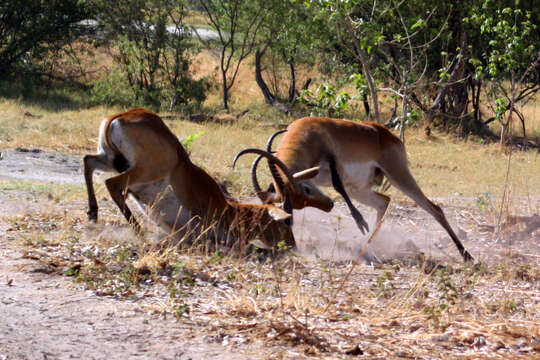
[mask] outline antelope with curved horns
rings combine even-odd
[[[390,201],[389,197],[374,190],[372,186],[381,185],[384,176],[389,180],[390,184],[399,189],[435,218],[452,239],[465,261],[473,260],[472,256],[467,252],[448,222],[441,208],[429,200],[423,193],[410,172],[404,144],[384,126],[374,122],[364,122],[360,123],[346,120],[317,117],[305,117],[294,121],[288,127],[275,155],[271,155],[271,145],[273,138],[283,131],[274,134],[268,141],[266,155],[272,176],[285,171],[291,174],[297,174],[302,169],[310,168],[319,170],[317,176],[311,179],[300,176],[285,178],[283,184],[278,184],[274,178],[274,187],[270,186],[268,191],[262,191],[257,181],[256,170],[260,157],[255,160],[252,166],[252,177],[253,185],[260,199],[265,203],[279,202],[283,197],[282,189],[287,189],[292,207],[297,210],[311,205],[327,212],[332,209],[332,200],[315,186],[332,186],[344,199],[357,225],[362,232],[369,230],[367,223],[351,202],[348,191],[357,201],[377,209],[377,223],[382,219]],[[235,159],[246,153],[261,153],[249,148],[238,153]],[[275,165],[280,164],[279,169]]]
[[[282,239],[289,246],[294,247],[295,243],[289,220],[292,215],[271,204],[260,205],[239,203],[226,196],[217,182],[205,171],[193,163],[179,141],[158,115],[143,109],[135,109],[107,117],[101,122],[97,155],[86,155],[83,160],[85,181],[87,186],[89,206],[88,219],[93,222],[97,221],[98,207],[93,186],[92,176],[95,169],[117,172],[118,175],[107,179],[105,183],[110,195],[126,219],[139,231],[140,227],[125,201],[128,194],[132,194],[145,204],[170,184],[172,189],[163,211],[177,211],[167,215],[168,223],[173,219],[179,223],[185,223],[193,216],[198,216],[202,224],[217,224],[220,233],[230,234],[233,240],[255,240],[258,247],[271,248]],[[280,193],[287,199],[287,189],[280,189]],[[178,214],[178,209],[185,209],[185,213]],[[284,183],[285,179],[279,179],[275,183]]]

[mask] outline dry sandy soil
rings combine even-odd
[[[15,240],[13,235],[24,216],[65,208],[84,217],[85,201],[65,202],[36,197],[23,188],[0,192],[0,280],[0,359],[66,359],[70,358],[107,359],[145,358],[154,359],[244,359],[281,357],[290,358],[310,356],[309,352],[297,352],[293,348],[273,347],[260,338],[251,341],[239,340],[249,336],[250,328],[237,328],[238,338],[220,334],[219,323],[202,316],[185,317],[180,320],[165,311],[163,296],[155,289],[142,296],[106,296],[51,269],[34,252],[30,253]],[[507,218],[500,237],[492,237],[496,225],[479,211],[475,199],[435,199],[443,205],[450,220],[465,245],[478,260],[496,262],[513,253],[537,268],[540,260],[540,216],[533,213],[540,208],[540,198],[518,200],[533,211],[530,216]],[[367,263],[387,262],[397,259],[414,261],[420,251],[436,261],[460,263],[459,255],[444,232],[429,215],[408,203],[393,203],[390,213],[363,259]],[[311,209],[295,212],[295,234],[299,243],[299,251],[313,267],[317,267],[319,258],[342,261],[357,258],[367,237],[359,233],[343,204],[338,204],[330,214]],[[55,153],[21,149],[3,152],[0,162],[0,179],[27,180],[65,184],[83,184],[79,158]],[[84,222],[75,226],[83,235],[80,239],[90,239],[107,232],[114,232],[116,237],[133,237],[129,228],[120,221],[118,225],[88,225]],[[525,351],[524,346],[501,354],[529,358],[540,356],[534,349]],[[320,355],[327,358],[354,357],[343,350],[336,350]],[[538,311],[540,300],[537,294],[532,296],[533,311]],[[414,356],[435,358],[445,357],[442,352]],[[532,285],[531,292],[539,287],[537,279]],[[399,357],[404,353],[394,352],[390,357]],[[110,200],[105,207],[114,212]],[[364,344],[364,349],[369,355],[369,344]],[[361,207],[363,214],[373,213]]]

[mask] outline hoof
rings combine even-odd
[[[97,211],[93,211],[91,210],[87,212],[87,217],[89,222],[96,223],[97,221],[98,215]]]
[[[474,260],[474,259],[466,250],[462,255],[465,262],[470,263],[468,262],[473,262]]]
[[[136,236],[141,237],[144,235],[144,230],[138,222],[137,222],[133,219],[130,223]]]

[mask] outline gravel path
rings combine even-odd
[[[37,267],[33,261],[23,259],[23,254],[13,250],[3,248],[0,252],[0,320],[0,359],[178,359],[253,359],[253,355],[234,354],[221,345],[197,342],[189,339],[194,337],[200,326],[188,321],[178,322],[172,317],[165,319],[159,314],[148,313],[145,309],[148,305],[144,298],[133,301],[95,295],[92,291],[85,291],[76,287],[66,278],[44,273],[46,269]]]
[[[210,359],[252,359],[257,357],[235,353],[218,344],[188,340],[194,337],[201,325],[177,321],[172,317],[165,319],[159,314],[146,313],[148,305],[144,299],[133,301],[100,296],[75,286],[68,278],[46,273],[48,269],[36,267],[36,262],[26,258],[21,251],[10,246],[9,236],[5,236],[10,223],[0,222],[0,360],[9,359]],[[2,152],[0,163],[0,178],[71,184],[83,184],[80,157],[47,152],[36,149],[17,149]],[[5,196],[0,193],[0,207],[4,209],[4,214],[15,215],[23,213],[33,206],[31,201],[22,201],[26,196]]]
[[[32,149],[16,148],[18,149],[2,151],[2,156],[0,162],[0,178],[28,180],[33,181],[53,182],[63,184],[74,184],[83,183],[83,177],[81,167],[81,158],[70,155],[64,155],[59,153],[45,152],[39,149]]]

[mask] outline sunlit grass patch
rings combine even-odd
[[[497,144],[479,144],[472,141],[461,141],[438,133],[434,137],[426,138],[418,132],[409,131],[406,141],[406,146],[412,173],[421,187],[428,196],[437,197],[445,197],[460,196],[473,197],[488,193],[497,198],[502,196],[508,165],[508,153]],[[511,157],[509,180],[509,186],[513,189],[512,194],[516,196],[526,196],[539,193],[540,185],[540,178],[531,174],[540,173],[540,161],[535,151],[514,151]]]

